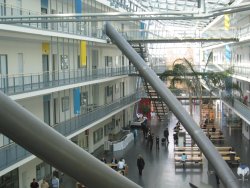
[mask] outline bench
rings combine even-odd
[[[212,135],[223,135],[223,133],[219,130],[214,132],[210,131],[209,130],[209,134]],[[207,136],[208,132],[207,131],[203,131],[205,135],[206,134]]]
[[[200,155],[201,157],[202,153],[201,151],[184,151],[186,152],[180,151],[176,151],[175,150],[174,155],[179,155],[179,156],[183,154],[184,153],[187,155]],[[221,155],[222,156],[229,156],[230,155],[230,151],[218,151]]]
[[[219,151],[228,151],[232,150],[232,147],[228,146],[223,146],[225,147],[217,147],[215,148]]]
[[[201,156],[202,152],[200,151],[184,151],[186,152],[180,151],[176,151],[175,150],[174,155],[179,155],[179,156],[183,154],[184,153],[187,155],[197,155]]]
[[[195,147],[197,146],[193,147],[174,147],[174,151],[200,151],[199,147]]]
[[[202,165],[202,157],[198,156],[191,156],[189,155],[185,161],[186,162],[183,162],[181,156],[175,156],[175,167],[182,166],[182,167],[186,167],[190,165]]]

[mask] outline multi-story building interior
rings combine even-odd
[[[89,153],[94,154],[103,148],[113,137],[122,136],[125,130],[135,120],[139,102],[142,97],[143,80],[132,63],[126,56],[104,32],[105,21],[110,21],[116,30],[123,35],[143,58],[146,63],[157,72],[163,72],[171,66],[172,62],[176,59],[190,56],[194,64],[203,67],[211,54],[211,63],[216,70],[224,70],[233,66],[231,81],[239,86],[243,92],[232,92],[234,102],[229,102],[220,92],[220,102],[215,103],[225,120],[227,126],[238,126],[241,121],[242,136],[249,140],[250,136],[249,126],[250,122],[249,115],[250,81],[248,77],[250,73],[249,35],[250,3],[246,0],[200,0],[196,1],[186,0],[142,0],[138,1],[130,0],[32,0],[0,0],[0,91],[29,111],[41,120]],[[0,134],[0,188],[9,187],[18,188],[27,188],[34,177],[40,182],[45,177],[51,177],[54,167],[36,157],[3,134]],[[249,156],[239,156],[244,160]],[[168,109],[162,115],[167,116]],[[160,119],[160,110],[156,113]],[[147,39],[152,40],[145,43]]]

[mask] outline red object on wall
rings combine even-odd
[[[140,113],[147,117],[149,120],[151,117],[151,100],[148,98],[142,98],[139,103],[138,113]],[[149,109],[149,110],[146,114],[142,111],[144,111],[143,108],[145,108],[145,107]]]

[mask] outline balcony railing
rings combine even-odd
[[[104,117],[117,110],[121,109],[125,106],[135,102],[141,98],[140,93],[136,93],[129,96],[124,97],[117,100],[112,103],[101,106],[86,114],[80,115],[69,120],[62,122],[57,125],[56,124],[53,128],[65,136],[68,136],[79,130]],[[7,145],[0,148],[0,171],[26,158],[27,157],[33,155],[20,146],[14,143],[11,144]]]
[[[38,29],[64,33],[77,35],[102,39],[106,40],[106,36],[103,32],[103,28],[101,28],[103,24],[105,23],[101,24],[100,28],[97,28],[99,25],[89,22],[84,22],[86,21],[80,22],[65,22],[41,23],[41,21],[45,21],[49,19],[45,18],[26,18],[26,20],[27,21],[32,21],[32,23],[22,23],[25,19],[20,16],[39,16],[43,15],[39,12],[36,12],[31,10],[25,9],[9,4],[4,3],[0,3],[0,16],[4,16],[0,20],[4,21],[8,21],[13,20],[13,19],[14,18],[9,19],[6,17],[16,17],[14,20],[18,22],[20,22],[16,25],[20,26]],[[60,18],[64,20],[64,17]],[[21,18],[18,18],[19,15],[20,17]]]
[[[0,75],[0,90],[4,92],[5,94],[10,95],[18,94],[33,91],[50,88],[71,84],[89,81],[97,79],[105,78],[113,76],[125,75],[135,71],[135,67],[119,67],[117,68],[93,69],[91,72],[86,69],[69,70],[60,72],[56,71],[52,72],[46,72],[42,73],[25,75],[26,74],[20,75]]]
[[[250,108],[241,102],[241,100],[237,97],[231,96],[233,95],[228,95],[222,94],[222,100],[232,108],[234,108],[234,110],[236,110],[241,117],[242,118],[249,122],[250,124]]]
[[[235,75],[242,76],[242,77],[249,78],[250,76],[250,67],[242,66],[235,65],[235,66],[224,64],[217,64],[224,69],[227,69],[232,68],[234,76]]]

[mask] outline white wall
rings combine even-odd
[[[41,10],[41,1],[39,0],[31,0],[33,1],[29,0],[22,0],[22,8],[25,9],[31,10],[37,12],[39,12],[40,14]],[[17,0],[11,0],[15,2]]]
[[[37,97],[36,97],[25,99],[19,101],[15,101],[17,102],[22,106],[33,114],[41,120],[44,121],[43,108],[43,97],[39,96]]]
[[[17,74],[18,72],[18,53],[23,53],[24,72],[25,74],[30,73],[37,73],[42,72],[42,56],[41,54],[42,50],[42,46],[40,42],[26,42],[22,39],[13,39],[11,40],[1,39],[0,46],[0,50],[1,54],[7,54],[8,58],[8,73],[11,74]]]
[[[30,188],[30,183],[32,182],[33,178],[36,178],[36,165],[37,165],[42,162],[40,159],[36,158],[35,159],[19,167],[19,188]],[[40,181],[39,184],[41,183]]]

